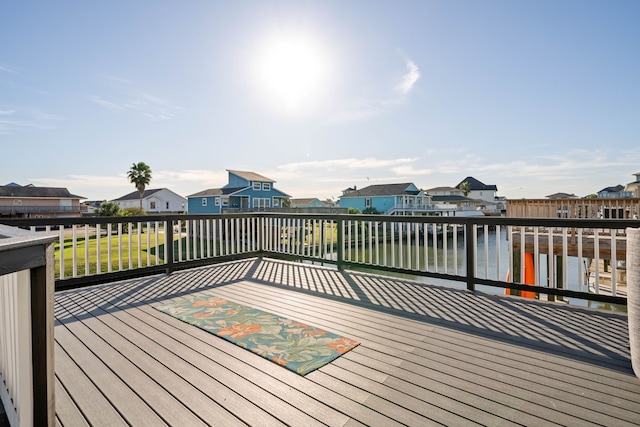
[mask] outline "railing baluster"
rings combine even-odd
[[[438,257],[438,250],[437,248],[438,234],[435,222],[432,225],[432,238],[433,260],[434,270],[437,274],[439,272]]]
[[[76,224],[73,224],[72,227],[72,277],[78,277],[77,272],[77,228]]]
[[[122,271],[123,269],[122,248],[123,244],[122,239],[122,223],[118,223],[118,267],[119,265],[118,271]]]
[[[458,276],[458,229],[459,225],[457,224],[453,224],[453,256],[454,274]]]
[[[85,248],[84,253],[85,257],[84,258],[84,265],[85,271],[84,275],[88,275],[91,274],[89,260],[89,225],[85,223],[84,228],[84,244]]]
[[[393,221],[391,221],[390,234],[391,239],[390,241],[391,255],[390,253],[391,263],[391,267],[395,267],[396,264],[395,259],[395,228],[397,223]]]
[[[611,256],[610,254],[611,261],[610,263],[612,268],[611,273],[611,295],[616,296],[617,292],[617,256],[616,252],[617,248],[616,246],[617,244],[616,233],[611,229]]]
[[[415,249],[415,262],[414,269],[416,270],[420,270],[420,262],[419,264],[420,258],[420,252],[419,247],[420,249],[419,240],[419,225],[418,223],[414,223],[414,239],[416,248]]]
[[[101,224],[97,224],[95,225],[96,243],[96,274],[100,274],[101,272]]]

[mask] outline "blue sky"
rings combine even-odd
[[[144,161],[154,170],[150,188],[166,187],[184,196],[227,184],[227,169],[254,171],[276,180],[276,187],[294,197],[337,198],[346,187],[411,181],[423,189],[457,185],[466,175],[498,187],[498,194],[509,198],[542,197],[559,191],[584,196],[609,186],[631,182],[640,168],[640,1],[631,0],[474,1],[438,0],[394,1],[107,1],[53,1],[3,2],[0,6],[0,185],[13,183],[63,187],[90,200],[112,199],[135,190],[125,176],[133,162]]]

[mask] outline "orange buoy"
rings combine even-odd
[[[524,273],[525,277],[524,283],[526,284],[535,285],[535,274],[533,256],[531,253],[525,252],[525,258]],[[520,291],[520,296],[527,298],[535,298],[537,293],[529,291]]]
[[[524,284],[535,285],[535,274],[533,256],[531,253],[525,252],[524,263]],[[530,298],[536,298],[536,293],[531,291],[526,291],[522,290],[519,294],[521,297]],[[509,288],[505,288],[505,295],[511,295],[511,291]],[[508,270],[505,281],[508,282],[510,281],[510,273]]]

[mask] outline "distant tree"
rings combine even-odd
[[[349,206],[347,214],[348,213],[353,215],[362,214],[362,213],[359,209],[350,207]]]
[[[124,208],[120,210],[120,216],[139,216],[146,215],[146,211],[137,207],[131,207],[127,208]]]
[[[120,213],[120,209],[118,205],[116,203],[104,201],[100,205],[100,206],[96,211],[96,215],[99,216],[118,216]]]
[[[142,205],[142,201],[144,194],[146,186],[149,184],[152,177],[152,172],[149,166],[142,162],[134,163],[128,172],[128,177],[130,182],[134,184],[136,188],[139,192],[140,198],[140,212],[144,211],[143,210]]]
[[[470,184],[468,181],[464,181],[459,185],[459,189],[462,190],[465,197],[469,194],[470,190]]]
[[[381,214],[375,207],[369,207],[365,209],[361,212],[364,214],[376,215]]]
[[[291,200],[287,198],[286,199],[282,199],[282,206],[283,208],[287,208],[291,207]]]
[[[590,199],[599,197],[597,195],[597,194],[590,194],[585,197],[585,198]]]

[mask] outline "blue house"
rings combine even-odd
[[[273,207],[280,208],[285,200],[289,200],[290,196],[274,187],[274,180],[253,172],[233,170],[228,170],[228,184],[221,188],[209,189],[187,196],[189,214],[203,214],[250,211]]]
[[[633,191],[626,191],[624,186],[620,185],[613,186],[607,187],[601,190],[597,194],[597,198],[611,199],[616,198],[633,198]]]
[[[373,185],[361,189],[353,188],[346,189],[340,197],[339,204],[341,208],[354,208],[364,212],[375,212],[392,215],[398,215],[413,214],[421,212],[425,212],[432,209],[430,205],[430,197],[418,188],[412,183]]]

